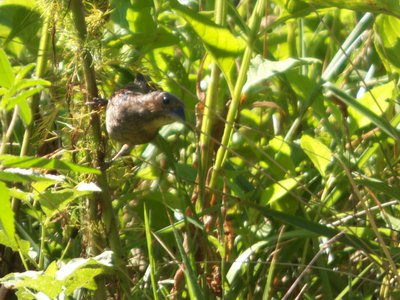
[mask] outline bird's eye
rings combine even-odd
[[[168,95],[163,95],[162,101],[164,105],[165,103],[166,105],[170,103],[170,97],[169,99]]]

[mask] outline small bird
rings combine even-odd
[[[112,161],[127,153],[132,146],[151,142],[156,136],[161,127],[176,121],[185,121],[184,106],[183,102],[171,93],[157,90],[149,85],[143,75],[140,74],[136,76],[135,80],[132,84],[113,93],[108,102],[106,110],[106,128],[108,133],[111,138],[124,144],[121,150],[113,157]]]

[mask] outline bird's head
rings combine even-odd
[[[157,124],[152,124],[160,127],[173,122],[177,121],[184,122],[185,120],[184,105],[182,101],[174,95],[170,93],[162,91],[155,91],[148,94],[142,96],[143,106],[146,110],[146,114],[153,117],[153,121]]]
[[[171,93],[155,90],[148,92],[134,85],[116,91],[109,99],[106,114],[106,126],[110,137],[116,140],[131,146],[150,142],[157,134],[160,128],[176,121],[185,121],[184,106],[183,102]]]

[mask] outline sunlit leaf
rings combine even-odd
[[[4,88],[8,89],[13,85],[15,78],[11,65],[5,52],[1,47],[0,49],[0,86],[4,87]]]
[[[290,191],[294,189],[298,184],[300,177],[296,178],[290,178],[279,181],[266,188],[263,192],[260,200],[260,204],[263,205],[270,204],[271,208],[280,211],[290,212],[294,213],[297,209],[296,200],[290,197],[284,197],[289,195]]]
[[[32,114],[31,109],[27,101],[20,101],[19,106],[19,115],[26,126],[30,124],[32,120]]]
[[[318,140],[308,135],[303,135],[301,138],[301,147],[317,169],[322,176],[325,177],[327,168],[330,163],[333,156],[332,152],[328,147]]]
[[[399,30],[400,26],[400,19],[395,17],[384,15],[379,15],[376,19],[374,25],[375,38],[374,40],[377,51],[383,62],[387,70],[390,72],[396,71],[398,74],[400,71],[400,34]]]
[[[400,18],[400,6],[398,1],[390,0],[373,0],[369,1],[359,0],[326,0],[288,0],[285,7],[289,13],[297,17],[308,15],[308,14],[313,12],[317,9],[326,8],[340,8],[374,13],[378,14],[382,14],[382,13],[395,16]]]
[[[246,44],[243,40],[236,37],[225,27],[218,25],[206,17],[190,9],[183,5],[181,5],[176,1],[171,1],[171,7],[189,23],[205,44],[207,46],[212,50],[216,51],[215,53],[219,55],[236,55],[241,53],[245,49]]]
[[[10,240],[14,240],[15,232],[14,217],[14,213],[11,207],[9,191],[5,184],[2,182],[0,182],[0,208],[1,206],[0,213],[0,229]]]
[[[4,48],[12,57],[20,57],[29,53],[37,55],[37,49],[39,41],[39,36],[38,31],[41,27],[42,21],[39,11],[34,8],[38,5],[36,1],[22,0],[12,0],[8,1],[2,0],[0,3],[0,39]]]
[[[277,178],[283,178],[287,173],[295,171],[295,165],[292,160],[292,149],[291,145],[286,142],[282,136],[276,136],[268,142],[267,153],[272,157],[274,157],[274,160],[269,159],[265,159],[265,167],[269,169]]]
[[[29,242],[21,239],[17,234],[15,230],[15,222],[14,218],[15,214],[11,206],[10,197],[10,193],[6,185],[2,182],[0,182],[0,237],[0,244],[10,248],[14,251],[20,251],[23,255],[27,255],[29,250],[30,246]]]
[[[3,167],[24,168],[40,168],[53,170],[54,169],[56,170],[71,171],[79,173],[85,173],[100,174],[100,170],[94,168],[78,165],[70,162],[64,161],[57,159],[50,159],[34,157],[27,157],[29,156],[21,157],[9,155],[0,155],[0,162]]]
[[[19,104],[24,101],[27,101],[28,98],[44,89],[40,87],[36,87],[38,88],[35,88],[24,91],[16,96],[10,99],[9,99],[8,103],[4,104],[6,105],[6,109],[8,110],[12,109],[15,105]]]
[[[23,6],[27,8],[31,9],[36,7],[36,5],[34,1],[26,0],[1,0],[0,3],[3,6],[7,5],[18,6]]]
[[[149,36],[155,33],[157,25],[154,20],[151,12],[153,8],[153,3],[149,1],[135,0],[131,1],[131,5],[128,9],[126,14],[126,18],[129,24],[129,27],[132,33],[137,34],[145,34]]]
[[[237,257],[228,271],[227,275],[227,279],[229,283],[233,283],[233,282],[238,275],[240,270],[246,265],[250,259],[250,257],[265,247],[269,243],[266,241],[259,241],[244,251],[243,251],[239,257]]]
[[[65,180],[64,176],[58,176],[50,174],[45,174],[27,169],[17,168],[8,168],[0,171],[0,180],[7,182],[32,182],[41,181],[60,182]]]
[[[233,74],[232,73],[235,66],[235,60],[238,55],[244,51],[246,44],[242,39],[236,37],[225,27],[219,26],[204,16],[196,12],[189,9],[183,5],[180,4],[175,0],[174,1],[170,1],[172,9],[186,20],[194,30],[203,42],[205,47],[212,56],[222,71],[232,92],[233,91],[234,81]]]
[[[45,192],[38,194],[34,199],[38,201],[40,204],[47,217],[50,218],[55,214],[59,213],[61,211],[66,208],[68,204],[77,198],[82,196],[91,194],[91,191],[80,191],[73,189],[64,189],[60,191],[53,191],[49,190]]]
[[[265,59],[260,55],[258,55],[252,59],[247,75],[247,81],[243,88],[243,93],[256,93],[258,89],[263,89],[262,83],[277,75],[285,72],[294,68],[315,63],[319,63],[319,60],[312,58],[303,58],[299,59],[291,58],[281,61],[273,61]]]
[[[390,103],[394,97],[395,88],[396,88],[394,81],[389,82],[389,83],[375,87],[364,94],[361,98],[357,99],[358,102],[373,113],[378,116],[382,116],[384,112],[386,112],[389,107]],[[364,114],[361,113],[353,107],[349,107],[348,112],[354,119],[356,123],[358,128],[362,128],[371,124],[371,120]]]
[[[399,134],[396,130],[383,116],[379,116],[374,113],[368,108],[364,106],[355,99],[350,95],[344,91],[338,88],[333,84],[327,81],[324,85],[325,89],[332,93],[350,107],[351,107],[356,111],[363,115],[367,118],[379,128],[384,132],[396,140],[399,139]]]
[[[334,7],[354,10],[359,11],[367,11],[379,14],[383,13],[392,15],[400,17],[400,5],[398,1],[390,0],[370,0],[366,1],[362,0],[302,0],[300,1],[296,0],[292,0],[292,2],[302,2],[310,4],[314,9],[320,7]]]
[[[113,266],[113,255],[111,251],[107,251],[95,257],[86,259],[82,258],[73,259],[67,263],[60,263],[61,267],[57,270],[57,263],[51,263],[45,272],[41,271],[28,271],[21,273],[11,273],[0,279],[0,282],[9,288],[22,288],[31,289],[37,292],[40,292],[51,299],[55,299],[59,297],[70,295],[79,288],[83,288],[95,291],[97,287],[95,277],[109,272],[109,268]]]

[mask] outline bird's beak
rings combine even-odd
[[[185,122],[185,114],[183,106],[177,106],[179,107],[172,108],[170,111],[172,116],[179,121]]]

